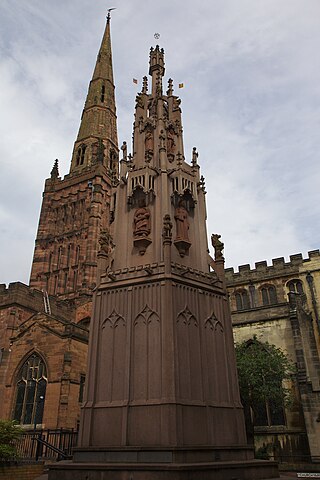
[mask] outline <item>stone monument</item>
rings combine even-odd
[[[50,468],[49,479],[118,480],[188,479],[197,480],[259,479],[279,476],[274,462],[254,460],[252,448],[247,446],[243,411],[239,394],[232,330],[224,276],[223,244],[215,234],[212,240],[216,252],[214,260],[208,254],[204,179],[200,175],[197,152],[194,147],[189,163],[185,162],[180,101],[173,93],[173,83],[170,78],[167,94],[163,95],[164,51],[157,46],[150,51],[151,90],[145,77],[142,92],[137,95],[133,137],[132,155],[125,154],[121,162],[118,185],[113,188],[111,208],[113,221],[107,241],[108,266],[104,268],[95,294],[93,320],[91,325],[85,400],[82,409],[79,443],[72,462],[63,462]]]

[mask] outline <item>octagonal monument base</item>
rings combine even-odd
[[[62,462],[49,466],[49,480],[183,480],[257,480],[279,478],[278,468],[276,462],[257,460],[253,459],[253,452],[249,447],[222,447],[214,448],[210,447],[180,448],[141,448],[137,447],[75,448],[73,461],[67,462]]]

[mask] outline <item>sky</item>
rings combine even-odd
[[[270,259],[301,252],[307,258],[307,251],[319,248],[320,206],[319,192],[320,112],[320,0],[203,0],[199,2],[188,0],[29,0],[0,0],[0,283],[20,281],[28,284],[45,178],[49,177],[55,158],[59,159],[60,175],[68,174],[73,146],[79,127],[81,113],[103,33],[107,7],[117,7],[112,13],[111,29],[118,123],[119,144],[131,142],[135,95],[141,90],[141,78],[148,73],[149,48],[157,43],[165,49],[166,78],[174,78],[175,92],[182,100],[185,154],[186,160],[190,162],[193,145],[198,148],[201,171],[206,180],[208,225],[208,233],[220,233],[225,244],[226,266],[236,266]],[[160,40],[155,40],[154,33],[160,33]],[[132,81],[133,77],[140,80],[137,86]],[[177,89],[182,81],[185,88]]]

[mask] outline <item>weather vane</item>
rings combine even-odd
[[[111,17],[110,12],[115,9],[116,9],[116,7],[112,7],[112,8],[107,9],[108,13],[107,17],[108,21]]]
[[[159,39],[160,38],[160,34],[159,33],[155,33],[154,36],[155,39]]]

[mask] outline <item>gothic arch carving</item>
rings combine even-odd
[[[117,313],[115,309],[114,308],[112,312],[102,323],[101,328],[104,329],[109,323],[109,327],[115,329],[120,323],[122,326],[126,326],[126,322],[124,318],[119,314]]]
[[[134,321],[134,326],[135,326],[140,322],[144,323],[146,325],[150,324],[153,320],[160,322],[160,319],[157,313],[153,310],[146,304],[144,308],[141,311],[136,317]]]
[[[224,332],[224,328],[222,322],[219,320],[217,318],[214,312],[214,310],[211,315],[205,322],[205,328],[209,328],[213,331],[217,331],[218,330],[222,333]]]
[[[186,325],[190,325],[191,324],[198,327],[198,322],[196,318],[192,313],[188,307],[187,304],[184,309],[178,314],[177,319],[177,323],[182,322]]]

